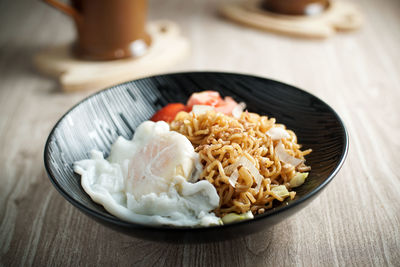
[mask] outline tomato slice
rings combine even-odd
[[[170,103],[163,108],[156,112],[151,119],[151,120],[155,122],[160,121],[172,122],[177,114],[178,112],[187,110],[186,106],[184,104],[180,103]]]
[[[204,91],[197,93],[193,93],[187,102],[187,107],[191,110],[194,104],[195,105],[207,105],[212,106],[214,107],[218,105],[222,102],[224,102],[224,101],[221,97],[218,92],[214,91]]]
[[[220,112],[228,115],[232,115],[232,111],[238,104],[233,98],[229,97],[225,97],[225,99],[222,99],[219,93],[215,91],[205,91],[197,93],[193,93],[187,102],[186,106],[181,103],[171,103],[166,106],[155,113],[151,119],[153,121],[161,121],[172,122],[177,114],[181,111],[185,111],[190,112],[194,105],[206,105],[214,107],[216,112]]]

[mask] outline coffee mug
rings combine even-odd
[[[95,60],[110,60],[141,56],[146,52],[151,42],[151,38],[146,32],[145,28],[146,24],[147,6],[147,0],[71,0],[71,5],[66,4],[55,0],[44,0],[44,1],[60,10],[73,18],[76,26],[78,38],[73,47],[74,54],[80,58]]]
[[[322,13],[329,5],[329,0],[263,0],[261,3],[262,8],[275,13],[290,15],[314,15]]]

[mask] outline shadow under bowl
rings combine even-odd
[[[186,242],[196,243],[226,240],[241,237],[264,230],[292,215],[310,203],[335,176],[344,162],[348,148],[348,136],[343,123],[334,110],[321,100],[307,92],[292,86],[276,81],[248,75],[230,73],[208,72],[190,72],[160,75],[127,82],[99,92],[85,99],[72,108],[60,119],[51,132],[46,143],[44,154],[45,167],[52,183],[65,198],[82,212],[101,223],[118,231],[137,237],[149,240],[181,243]],[[313,148],[313,152],[306,157],[306,162],[312,169],[305,183],[295,190],[297,193],[295,199],[275,204],[274,208],[250,220],[219,226],[192,228],[178,228],[166,226],[154,227],[122,221],[109,213],[101,206],[92,201],[82,188],[80,182],[80,176],[73,171],[73,162],[89,158],[89,150],[96,149],[108,155],[111,145],[119,135],[131,140],[137,125],[148,119],[158,110],[169,102],[180,102],[185,103],[191,94],[202,90],[216,90],[223,96],[231,96],[237,101],[245,102],[249,111],[276,118],[278,123],[282,123],[295,132],[303,149]]]

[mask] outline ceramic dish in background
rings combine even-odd
[[[239,74],[211,72],[192,72],[161,75],[133,81],[115,86],[95,94],[80,102],[66,113],[55,126],[49,136],[45,148],[44,156],[45,166],[51,181],[58,191],[70,202],[81,211],[103,224],[117,230],[134,236],[151,240],[174,242],[197,242],[220,241],[243,236],[264,230],[281,221],[309,204],[335,176],[344,162],[348,147],[348,136],[342,121],[332,108],[316,97],[295,87],[279,82],[263,78]],[[278,123],[282,123],[295,132],[304,149],[312,148],[313,152],[306,157],[306,163],[312,167],[310,174],[303,185],[295,190],[297,194],[294,200],[279,203],[272,209],[260,215],[256,215],[254,219],[221,226],[193,228],[176,228],[168,226],[153,227],[125,222],[108,213],[102,206],[93,202],[80,185],[80,176],[73,171],[72,165],[76,161],[89,158],[89,150],[96,149],[108,155],[111,145],[119,135],[131,140],[135,129],[140,123],[150,118],[153,113],[170,102],[180,102],[185,103],[192,93],[204,90],[216,90],[223,96],[232,96],[237,102],[244,101],[249,111],[276,118]]]

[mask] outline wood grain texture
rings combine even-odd
[[[232,24],[216,15],[217,6],[229,0],[150,1],[150,19],[170,19],[178,23],[191,43],[192,53],[185,62],[169,71],[198,70],[213,70],[243,72],[280,80],[298,86],[320,97],[333,107],[345,121],[350,135],[350,149],[347,161],[338,175],[316,201],[288,220],[265,232],[234,241],[197,245],[168,245],[139,240],[117,233],[94,222],[67,202],[51,185],[44,170],[42,157],[45,140],[51,128],[64,112],[91,92],[62,95],[57,83],[37,74],[30,65],[33,53],[48,46],[70,42],[74,37],[72,21],[38,1],[0,1],[0,258],[0,266],[92,266],[96,265],[143,266],[261,266],[265,265],[278,266],[371,266],[400,265],[400,105],[400,52],[400,1],[353,0],[365,13],[365,24],[359,32],[338,35],[326,41],[302,40],[270,34]]]
[[[349,31],[358,29],[362,23],[362,16],[355,6],[351,2],[343,1],[333,1],[325,12],[314,16],[295,16],[279,15],[263,10],[261,6],[262,0],[241,0],[243,1],[229,3],[223,6],[219,9],[221,14],[227,18],[237,23],[251,27],[277,33],[306,38],[327,38],[333,35],[338,31]]]

